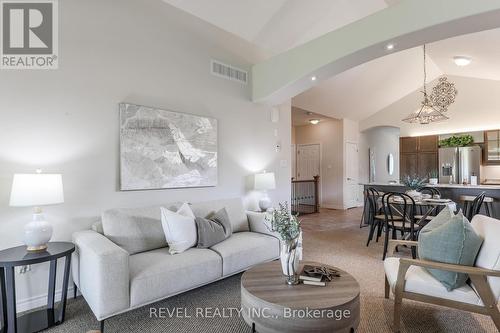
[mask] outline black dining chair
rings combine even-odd
[[[465,209],[464,214],[469,221],[472,221],[472,219],[475,215],[479,214],[485,198],[486,193],[485,192],[481,192],[481,193],[477,195],[473,201],[471,206],[465,206]]]
[[[366,190],[366,201],[368,204],[368,221],[370,229],[366,245],[368,247],[370,242],[373,238],[375,231],[377,232],[377,236],[376,240],[378,243],[378,239],[385,220],[385,216],[382,211],[381,206],[379,203],[381,196],[380,192],[374,188],[371,187]]]
[[[382,205],[385,218],[385,226],[384,224],[385,231],[384,248],[383,259],[385,260],[387,252],[389,237],[393,239],[397,239],[397,232],[399,231],[403,237],[408,234],[410,240],[416,240],[416,236],[418,231],[418,225],[415,224],[415,213],[416,205],[414,199],[410,196],[404,193],[390,192],[384,195],[382,199]],[[413,258],[416,258],[416,249],[412,247],[412,254]]]
[[[428,186],[421,189],[420,192],[423,194],[427,194],[431,196],[433,198],[436,196],[442,197],[441,193],[437,188]],[[421,220],[424,216],[424,209],[426,212],[429,210],[430,206],[424,205],[417,205],[417,209],[418,211],[415,216],[415,220],[417,221]],[[427,216],[426,216],[425,220],[428,221],[432,220],[440,211],[439,207],[434,207],[434,209],[432,213]]]
[[[369,210],[368,195],[368,189],[366,189],[363,191],[364,199],[363,210],[360,222],[360,228],[364,228],[363,227],[368,225],[369,227],[369,215],[367,211]]]
[[[419,191],[423,194],[428,194],[432,196],[439,195],[437,196],[441,197],[441,193],[437,188],[428,186],[423,188]]]

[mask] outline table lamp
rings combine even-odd
[[[40,206],[58,204],[64,202],[62,178],[61,174],[43,174],[38,169],[36,174],[14,174],[10,200],[10,206],[21,207],[34,206],[33,220],[25,225],[24,230],[24,242],[27,247],[27,251],[33,252],[36,251],[44,251],[47,247],[47,243],[50,239],[52,235],[52,226],[45,219],[44,215]]]
[[[263,197],[259,201],[259,208],[263,211],[267,211],[271,206],[271,200],[268,195],[268,190],[275,189],[276,186],[274,173],[270,172],[269,173],[265,172],[256,174],[255,173],[254,188],[256,190],[263,191]]]

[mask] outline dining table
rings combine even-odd
[[[447,206],[454,213],[457,209],[457,204],[450,199],[440,198],[413,198],[415,205],[415,210],[422,214],[414,214],[420,216],[419,220],[415,222],[421,227],[422,227],[430,221],[426,219],[430,216],[435,215]],[[402,212],[397,208],[398,204],[401,204],[405,203],[401,200],[390,200],[389,203],[401,216]]]
[[[457,210],[457,203],[450,199],[445,198],[429,197],[425,196],[420,198],[413,198],[415,202],[416,209],[421,217],[416,223],[422,226],[426,224],[428,216],[437,215],[443,208],[448,207],[451,211],[456,212]],[[368,217],[366,213],[367,205],[367,201],[365,197],[365,203],[361,219],[360,228],[369,225]],[[391,200],[390,204],[392,204],[396,211],[398,211],[402,216],[402,213],[396,207],[398,203],[401,204],[404,202],[396,200]],[[382,198],[385,193],[380,191],[378,201],[381,203]]]

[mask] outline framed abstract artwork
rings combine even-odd
[[[120,119],[120,190],[138,190],[217,186],[217,119],[126,103],[119,103]]]

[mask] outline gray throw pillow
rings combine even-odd
[[[446,220],[444,217],[447,213],[440,214],[421,230],[418,242],[418,252],[420,259],[438,262],[468,266],[473,266],[477,255],[482,244],[483,240],[474,230],[469,222],[460,211],[458,214]],[[467,274],[453,272],[436,269],[427,269],[429,273],[442,283],[449,291],[465,285],[468,278]]]
[[[228,215],[225,209],[225,207],[214,214],[206,218],[198,217],[195,218],[195,222],[197,227],[197,234],[198,238],[197,245],[198,248],[208,248],[226,239],[231,236],[232,232],[231,225]]]

